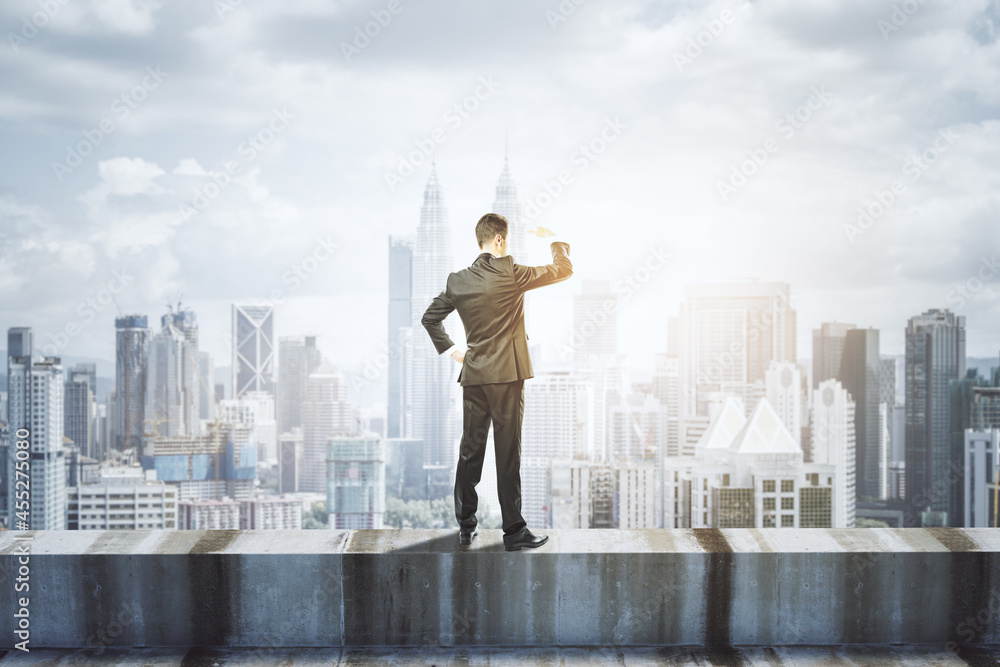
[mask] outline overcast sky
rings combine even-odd
[[[622,304],[620,341],[634,368],[650,367],[687,283],[749,278],[790,283],[799,319],[799,358],[810,357],[810,329],[834,319],[881,329],[883,353],[901,353],[906,318],[932,307],[949,307],[967,316],[969,355],[994,356],[1000,348],[1000,177],[1000,3],[859,0],[672,2],[518,0],[477,2],[285,0],[278,2],[114,0],[6,0],[0,7],[0,253],[0,326],[32,326],[38,340],[65,355],[113,359],[113,319],[118,309],[160,317],[168,300],[181,293],[201,322],[202,347],[227,364],[230,302],[278,296],[277,334],[315,333],[328,358],[352,372],[380,353],[386,336],[388,234],[415,234],[432,151],[447,201],[456,270],[476,257],[473,224],[491,206],[508,136],[511,169],[524,200],[540,204],[535,219],[570,241],[576,276],[564,284],[530,295],[528,335],[549,345],[570,339],[572,297],[587,279],[624,280],[659,252],[672,256]],[[547,248],[539,241],[526,260],[544,260]],[[306,260],[306,280],[288,273]],[[859,206],[875,214],[857,224]]]

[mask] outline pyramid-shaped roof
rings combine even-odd
[[[774,410],[766,398],[762,398],[757,405],[740,432],[732,442],[731,449],[743,454],[802,453],[801,449]]]
[[[730,448],[734,440],[747,421],[742,408],[738,402],[733,397],[726,397],[724,401],[722,408],[698,441],[696,448],[701,449],[711,449],[722,450]]]

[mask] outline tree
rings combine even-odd
[[[324,529],[328,528],[328,521],[325,501],[319,501],[314,503],[309,510],[303,510],[302,529]]]

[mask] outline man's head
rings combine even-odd
[[[480,218],[476,226],[476,237],[481,250],[499,256],[506,256],[508,252],[508,244],[507,240],[508,230],[508,222],[505,217],[494,213],[488,213]]]

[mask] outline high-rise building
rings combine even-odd
[[[662,527],[661,495],[660,490],[662,486],[659,479],[659,464],[651,461],[619,461],[614,464],[616,482],[617,510],[616,527],[620,529],[649,529]]]
[[[200,434],[201,393],[208,387],[203,387],[197,344],[198,330],[195,314],[191,310],[172,311],[161,318],[161,330],[150,338],[147,368],[147,381],[145,414],[146,428],[144,432],[170,437]]]
[[[881,375],[882,363],[879,351],[879,330],[871,328],[864,329],[854,328],[846,331],[840,366],[835,376],[849,393],[854,403],[854,418],[856,469],[856,494],[859,499],[882,500],[886,491],[884,482],[887,477],[887,463],[883,460],[879,407],[882,389]]]
[[[522,204],[518,195],[516,185],[511,177],[508,158],[505,153],[503,168],[496,189],[496,193],[492,211],[506,218],[509,225],[507,241],[508,245],[508,254],[514,257],[516,262],[523,264],[532,264],[528,255],[526,242],[527,238]]]
[[[330,527],[336,529],[382,529],[385,509],[385,453],[382,439],[369,434],[353,437],[330,437],[326,461],[327,485],[327,507]]]
[[[667,456],[678,456],[680,452],[679,442],[680,394],[680,363],[678,357],[665,354],[656,354],[653,380],[653,394],[665,408],[666,418],[666,449],[664,453]]]
[[[802,396],[803,383],[801,370],[797,364],[786,361],[773,361],[765,375],[766,397],[797,444],[802,447],[801,438],[803,421],[802,407],[804,402]]]
[[[812,347],[812,385],[813,389],[817,388],[821,382],[833,378],[837,378],[841,365],[847,332],[857,327],[853,324],[834,322],[827,322],[821,324],[819,329],[814,329],[812,333],[813,340]]]
[[[199,420],[212,421],[215,417],[215,402],[214,381],[215,371],[214,360],[211,354],[205,351],[198,351],[199,387]]]
[[[303,433],[301,428],[294,426],[290,432],[282,433],[279,437],[279,451],[278,490],[279,494],[295,493],[299,491],[299,483],[303,458]]]
[[[59,357],[34,357],[33,335],[30,328],[10,328],[8,332],[8,448],[7,479],[9,527],[20,530],[52,530],[65,528],[65,484],[66,476],[63,447],[64,407],[63,372]],[[28,461],[29,496],[28,512],[19,512],[16,504],[18,490],[14,480],[18,461]]]
[[[303,407],[303,458],[299,481],[299,491],[322,493],[327,490],[326,461],[328,452],[327,447],[331,437],[338,437],[354,434],[350,406],[347,400],[347,385],[343,374],[330,362],[324,359],[316,370],[309,375]]]
[[[95,435],[94,418],[96,407],[94,400],[94,392],[96,388],[96,379],[92,382],[90,368],[81,369],[79,364],[68,372],[64,390],[64,436],[72,440],[84,456],[93,456]]]
[[[425,191],[413,251],[413,288],[411,325],[420,335],[414,335],[412,342],[412,436],[424,442],[425,466],[438,467],[445,470],[453,470],[456,462],[458,435],[455,408],[458,386],[455,380],[458,370],[454,360],[444,355],[439,355],[420,324],[423,314],[432,301],[445,287],[447,278],[453,267],[451,248],[451,232],[442,190],[435,170],[433,168]],[[445,495],[450,495],[450,491],[442,490]]]
[[[812,427],[812,449],[813,463],[830,465],[836,468],[833,513],[834,527],[854,527],[856,512],[856,466],[854,402],[845,388],[835,379],[826,379],[816,388],[813,404]]]
[[[586,529],[591,527],[591,515],[592,507],[590,494],[591,488],[590,474],[592,463],[584,459],[550,460],[549,465],[551,527],[555,529]]]
[[[249,391],[267,391],[274,394],[273,380],[275,351],[274,346],[274,306],[268,303],[258,304],[232,304],[232,397],[237,398]]]
[[[997,527],[1000,504],[1000,429],[992,428],[982,430],[968,429],[964,432],[963,455],[964,460],[963,509],[963,526],[968,527]]]
[[[279,338],[278,378],[277,389],[277,419],[279,433],[286,433],[303,426],[302,408],[306,395],[306,388],[309,374],[317,369],[323,357],[316,346],[316,336],[296,336]]]
[[[665,455],[667,438],[667,408],[651,394],[629,393],[624,395],[614,394],[608,412],[608,441],[609,461],[619,462],[626,461],[660,463]]]
[[[116,385],[115,389],[116,403],[114,407],[114,446],[119,452],[131,448],[139,451],[144,431],[146,401],[149,334],[147,317],[143,315],[130,315],[116,318]]]
[[[618,319],[617,296],[612,290],[610,280],[584,281],[581,293],[574,296],[572,348],[574,365],[579,366],[590,364],[589,360],[594,357],[618,355]],[[609,302],[616,305],[609,307]]]
[[[881,360],[880,389],[879,396],[879,401],[886,404],[891,407],[897,404],[897,370],[899,365],[896,357],[882,355]]]
[[[707,415],[710,394],[719,393],[741,397],[746,409],[751,409],[764,394],[765,374],[772,361],[796,362],[796,311],[792,308],[790,287],[785,283],[754,282],[743,283],[698,284],[685,286],[685,298],[681,306],[680,346],[683,416]]]
[[[906,489],[907,501],[921,525],[960,525],[964,518],[963,506],[957,505],[961,485],[950,482],[956,474],[961,477],[962,454],[953,447],[951,436],[949,382],[964,377],[966,371],[965,338],[965,318],[944,309],[932,309],[909,319],[905,333],[906,347]]]
[[[387,404],[387,434],[389,438],[403,438],[409,436],[408,422],[409,412],[405,403],[408,394],[404,391],[406,384],[406,347],[400,331],[407,328],[412,334],[413,298],[413,238],[389,236],[389,296],[387,346],[388,351],[387,386],[388,391]]]

